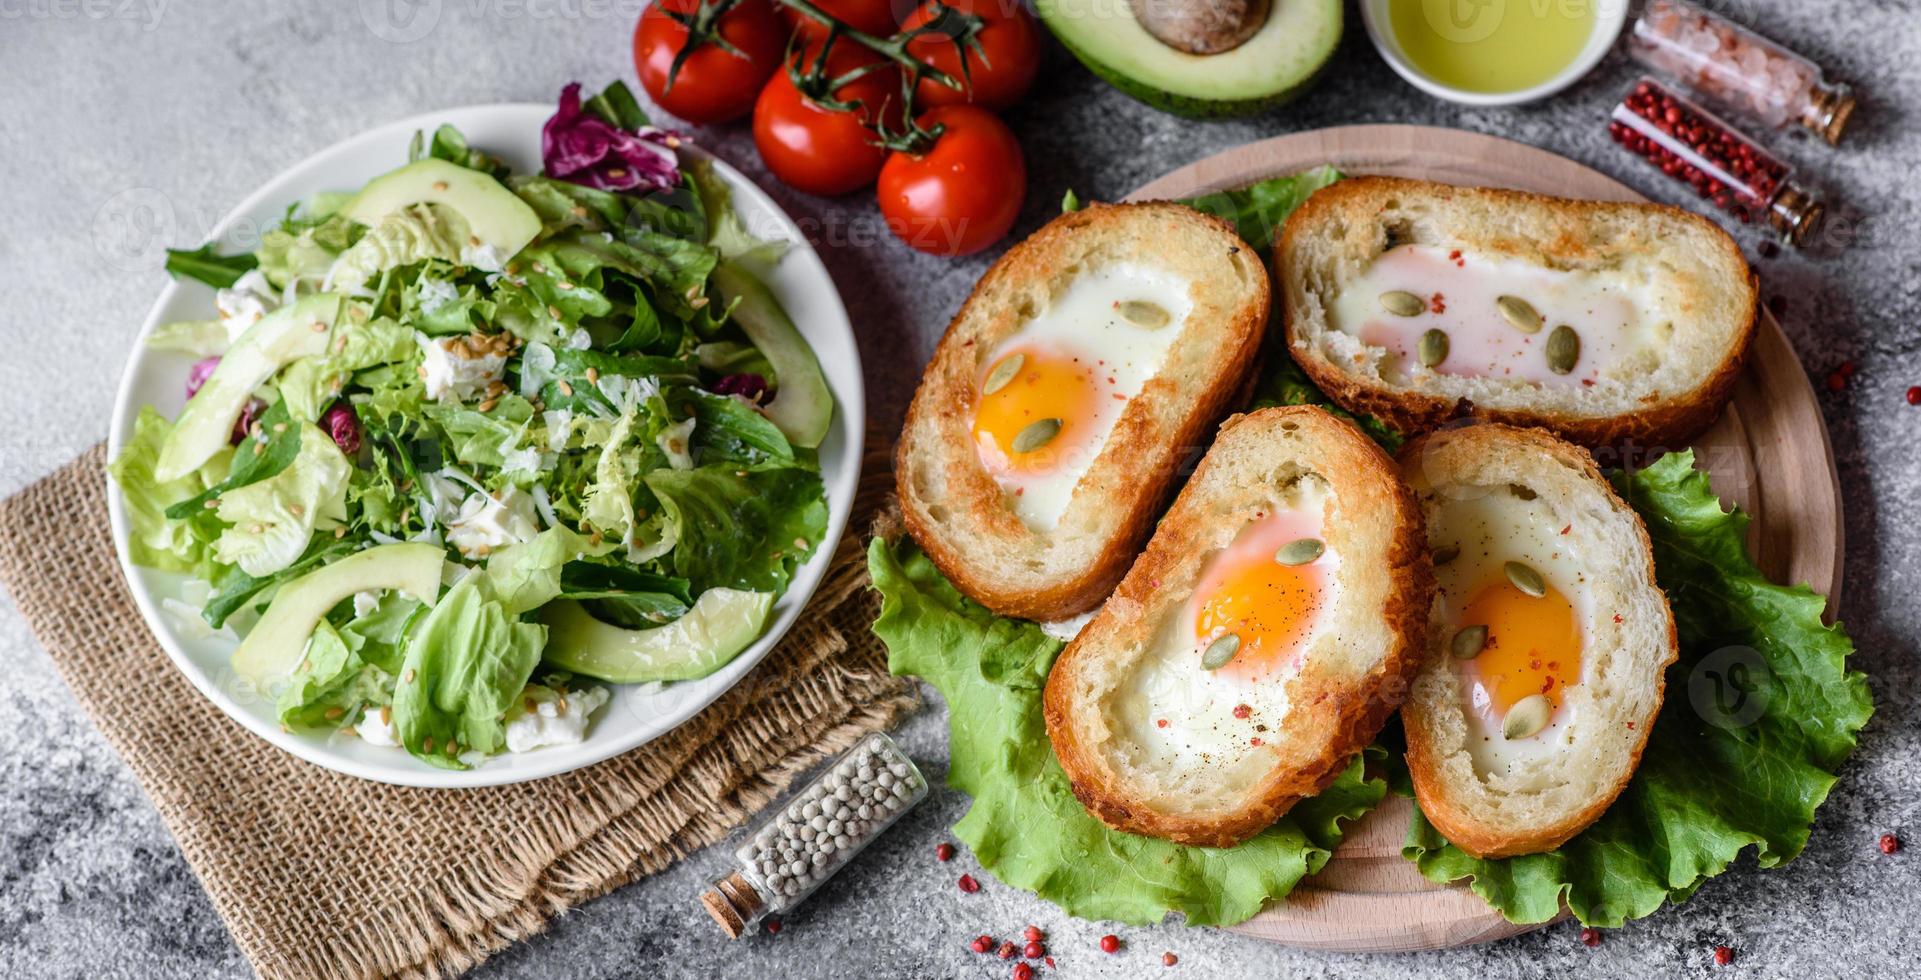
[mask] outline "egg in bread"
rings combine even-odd
[[[1307,374],[1343,408],[1380,417],[1404,433],[1428,431],[1458,415],[1544,427],[1585,445],[1610,445],[1625,439],[1676,446],[1710,424],[1727,401],[1753,336],[1758,311],[1756,281],[1736,243],[1713,223],[1697,215],[1658,205],[1570,201],[1513,191],[1471,188],[1383,177],[1343,180],[1317,192],[1289,217],[1275,255],[1288,346]]]
[[[1137,550],[1173,483],[1207,432],[1240,394],[1258,351],[1269,312],[1268,276],[1257,256],[1225,222],[1173,203],[1099,205],[1063,215],[1008,252],[984,276],[950,325],[919,384],[896,453],[898,492],[907,529],[959,590],[1000,614],[1055,621],[1087,611],[1105,598]]]
[[[1586,452],[1543,431],[1495,424],[1468,424],[1440,430],[1402,448],[1402,473],[1421,502],[1437,578],[1426,663],[1402,712],[1416,797],[1427,819],[1452,843],[1477,857],[1506,857],[1552,850],[1598,819],[1630,779],[1662,702],[1665,670],[1677,657],[1675,626],[1665,596],[1655,583],[1649,539],[1637,515],[1616,495]]]
[[[1421,658],[1432,582],[1417,505],[1386,455],[1354,427],[1315,407],[1270,408],[1230,419],[1116,591],[1059,657],[1046,684],[1044,710],[1049,737],[1077,796],[1092,814],[1114,828],[1202,846],[1228,846],[1252,836],[1333,780],[1393,712]]]

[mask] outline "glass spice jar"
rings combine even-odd
[[[1825,214],[1825,206],[1792,180],[1789,165],[1722,120],[1646,76],[1635,84],[1610,116],[1609,131],[1614,140],[1659,168],[1668,177],[1691,186],[1698,196],[1747,225],[1761,219],[1786,241],[1800,247],[1812,236]]]
[[[927,781],[908,756],[885,733],[870,734],[780,807],[734,850],[734,866],[711,879],[699,902],[731,938],[737,938],[762,919],[796,907],[929,793]]]
[[[1694,91],[1776,129],[1798,124],[1837,145],[1855,109],[1855,97],[1847,84],[1829,82],[1818,64],[1745,27],[1684,0],[1650,0],[1630,33],[1629,52],[1636,60],[1681,82]]]

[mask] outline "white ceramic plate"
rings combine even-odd
[[[830,510],[826,537],[777,603],[767,633],[723,669],[702,680],[667,685],[647,695],[633,686],[612,686],[613,699],[594,716],[583,744],[494,757],[468,771],[446,771],[419,762],[400,749],[371,746],[349,736],[314,736],[282,732],[269,698],[237,679],[229,664],[233,641],[184,636],[161,606],[162,598],[178,597],[187,577],[134,566],[127,558],[128,525],[123,497],[109,479],[108,497],[118,557],[137,603],[155,637],[190,681],[229,716],[259,736],[309,762],[358,777],[410,786],[461,787],[507,784],[558,774],[607,759],[659,737],[703,709],[748,673],[790,627],[822,578],[850,515],[863,447],[864,392],[858,353],[844,307],[824,266],[800,231],[770,198],[728,165],[715,160],[717,172],[733,188],[734,204],[748,228],[759,239],[791,243],[769,284],[816,354],[835,400],[834,425],[818,452]],[[288,205],[317,192],[354,190],[370,179],[405,163],[412,134],[451,122],[475,145],[499,156],[518,172],[539,172],[539,130],[554,109],[544,104],[503,104],[446,110],[405,119],[346,140],[301,162],[248,197],[215,228],[212,237],[229,252],[281,219]],[[171,418],[184,406],[183,382],[192,357],[145,348],[145,338],[161,323],[212,316],[213,290],[195,281],[176,281],[163,290],[141,329],[117,396],[109,439],[110,457],[118,457],[142,405],[152,405]]]

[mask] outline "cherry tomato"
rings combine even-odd
[[[754,141],[769,170],[785,183],[800,190],[819,195],[842,195],[873,183],[888,156],[871,127],[878,120],[898,130],[903,96],[898,71],[891,66],[865,74],[836,88],[831,95],[831,100],[861,105],[857,111],[826,108],[798,90],[784,66],[767,82],[756,103],[753,122]],[[826,74],[830,79],[881,61],[880,57],[854,42],[843,39],[834,42],[827,59]],[[803,68],[812,66],[820,53],[817,41],[795,55]]]
[[[1026,177],[1023,154],[1013,132],[992,113],[972,105],[939,106],[923,114],[917,122],[926,130],[942,124],[946,129],[927,152],[918,156],[899,151],[890,154],[880,173],[877,193],[879,205],[890,230],[916,250],[943,256],[965,255],[982,250],[1003,237],[1015,222],[1025,195]]]
[[[896,33],[898,21],[895,11],[895,0],[812,0],[815,6],[854,29],[877,37],[886,38]],[[797,34],[808,41],[824,38],[828,32],[827,26],[791,8],[782,6],[781,12]],[[900,0],[902,10],[907,9],[909,0]]]
[[[977,37],[981,53],[967,52],[967,84],[960,90],[923,77],[916,90],[917,104],[927,106],[971,103],[998,111],[1012,106],[1029,90],[1039,69],[1043,42],[1038,24],[1017,0],[947,0],[946,5],[982,18],[984,27]],[[937,34],[926,34],[908,43],[908,53],[958,79],[962,79],[961,51],[955,43]],[[903,31],[925,24],[934,18],[938,5],[929,1],[903,22]]]
[[[751,110],[761,87],[781,62],[789,32],[769,0],[741,0],[718,19],[718,34],[741,53],[736,55],[710,43],[701,45],[684,61],[669,87],[669,77],[674,60],[688,41],[688,30],[666,13],[694,13],[700,9],[701,0],[656,0],[639,19],[633,41],[634,55],[639,80],[654,101],[672,114],[695,124],[711,124],[739,118]]]

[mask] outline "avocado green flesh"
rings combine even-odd
[[[1218,54],[1198,56],[1176,50],[1155,39],[1134,18],[1129,3],[1091,5],[1084,0],[1037,0],[1039,15],[1064,46],[1097,75],[1131,97],[1167,112],[1198,118],[1251,114],[1287,102],[1306,90],[1335,52],[1344,26],[1341,0],[1274,0],[1268,21],[1241,46]]]
[[[253,391],[290,362],[324,353],[340,309],[340,296],[321,293],[271,312],[247,329],[234,343],[183,410],[161,448],[154,470],[155,479],[164,484],[194,471],[229,443],[232,430]]]
[[[702,679],[725,665],[759,637],[774,603],[774,594],[713,587],[700,595],[691,609],[678,619],[653,629],[631,630],[603,623],[572,600],[557,600],[541,608],[540,620],[550,628],[544,661],[565,670],[613,683],[632,683],[680,681]]]
[[[465,220],[473,236],[493,248],[502,264],[529,243],[543,230],[537,212],[490,175],[432,157],[405,166],[370,181],[340,212],[359,224],[372,227],[393,212],[420,203],[438,204],[455,212]]]
[[[816,449],[827,435],[833,412],[833,400],[814,354],[770,290],[752,274],[730,260],[717,266],[711,276],[725,304],[733,304],[733,318],[770,363],[780,383],[774,399],[764,410],[765,416],[777,426],[793,445]]]
[[[326,565],[280,587],[266,611],[234,652],[231,665],[238,674],[261,686],[291,673],[299,662],[314,629],[331,608],[359,591],[399,590],[430,605],[437,597],[445,554],[440,547],[423,544],[394,544],[373,547]]]

